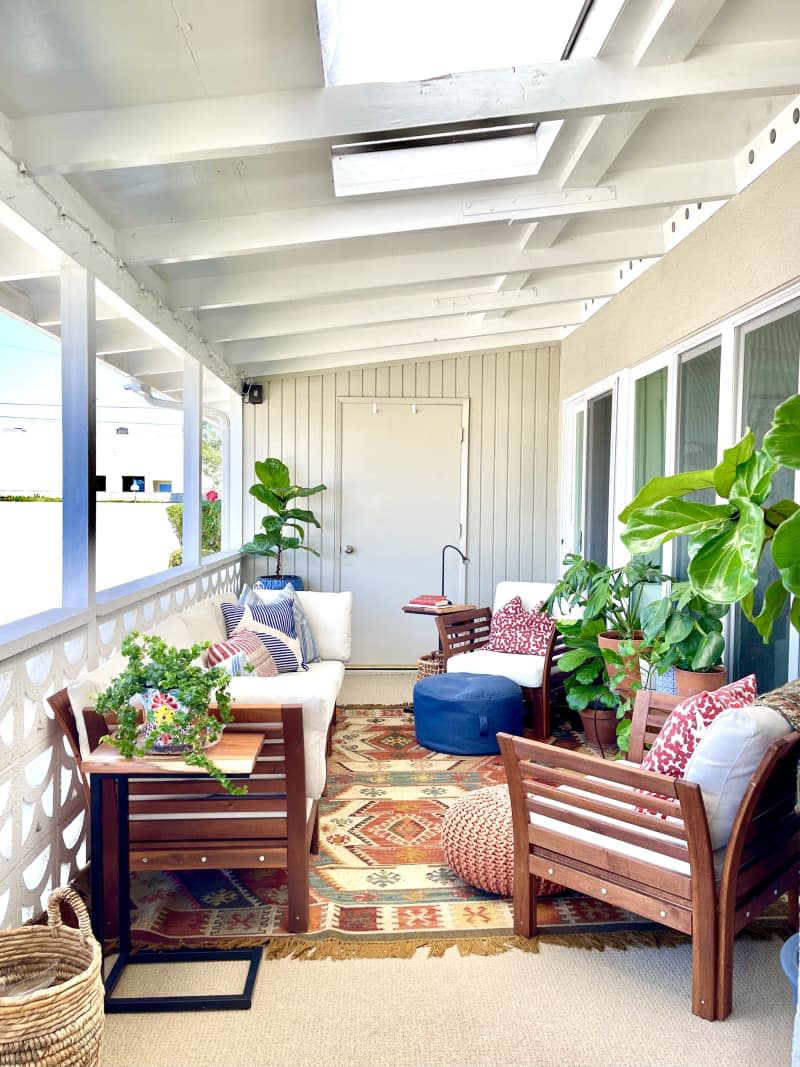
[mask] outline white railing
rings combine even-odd
[[[240,578],[239,556],[205,564],[199,571],[126,596],[79,623],[66,624],[56,636],[50,628],[43,640],[32,634],[23,650],[16,646],[6,658],[0,658],[0,928],[14,927],[42,910],[52,889],[69,881],[87,861],[88,819],[75,763],[46,699],[96,663],[105,661],[119,646],[124,635],[132,629],[149,630],[164,618],[218,592],[238,589]]]

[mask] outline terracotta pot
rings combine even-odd
[[[632,689],[634,683],[641,683],[641,673],[638,656],[626,656],[623,661],[624,675],[622,682],[613,689]],[[607,631],[598,635],[597,641],[600,649],[610,649],[617,651],[620,643],[624,640],[617,631]],[[634,648],[638,649],[644,642],[644,636],[641,631],[637,631],[632,641]]]
[[[615,708],[586,708],[579,711],[587,743],[600,749],[602,755],[605,750],[616,746],[616,732],[617,722]]]
[[[678,696],[685,698],[704,691],[715,691],[727,683],[727,672],[725,666],[716,666],[707,671],[699,672],[685,670],[675,667],[676,692]]]

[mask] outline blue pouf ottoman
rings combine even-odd
[[[416,682],[413,692],[413,701],[416,739],[420,745],[433,750],[458,755],[496,754],[500,751],[495,735],[501,731],[518,735],[522,733],[523,705],[521,688],[508,678],[491,675],[458,673],[434,675]]]

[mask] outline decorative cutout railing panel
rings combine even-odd
[[[0,661],[0,928],[15,927],[43,910],[51,890],[70,881],[87,861],[88,816],[75,763],[45,699],[91,667],[88,661],[89,634],[87,624],[61,633],[58,639],[38,644],[33,637],[26,653]],[[140,601],[96,622],[98,659],[101,663],[117,650],[125,634],[134,629],[148,631],[166,617],[218,592],[239,589],[239,560],[233,560],[162,593],[143,594]]]

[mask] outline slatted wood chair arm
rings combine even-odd
[[[452,656],[476,650],[485,646],[489,639],[492,611],[488,606],[481,608],[470,608],[437,616],[436,621],[442,653],[445,661]]]

